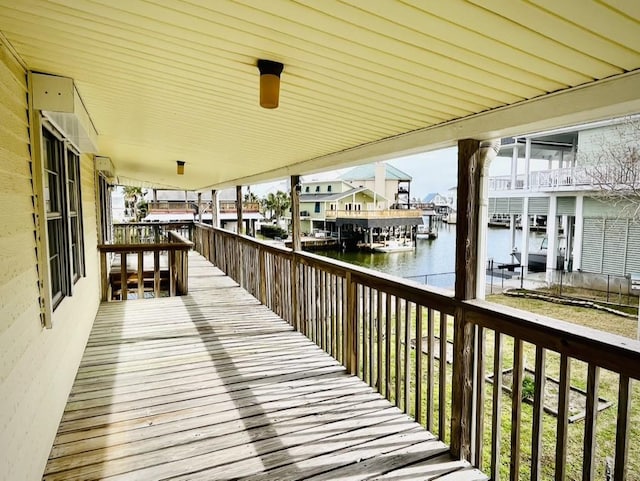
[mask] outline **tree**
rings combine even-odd
[[[275,217],[276,222],[288,210],[291,204],[291,200],[288,193],[279,190],[275,193],[269,193],[266,198],[264,198],[262,202],[265,213],[269,212],[271,220]]]
[[[260,202],[258,197],[255,193],[248,191],[244,196],[243,201],[247,203],[256,203]]]
[[[125,213],[136,222],[140,220],[143,216],[143,211],[146,215],[147,204],[144,198],[145,192],[141,187],[125,186],[123,190],[125,205]]]
[[[620,216],[640,220],[640,117],[626,119],[619,124],[592,132],[586,139],[585,145],[578,154],[578,162],[585,166],[586,173],[595,190],[593,197],[615,207]]]

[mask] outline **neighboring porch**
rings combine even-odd
[[[348,374],[344,367],[197,253],[189,253],[189,295],[102,304],[97,317],[64,414],[43,479],[49,480],[98,479],[257,479],[434,479],[476,480],[486,478],[480,471],[452,458],[448,446],[413,421],[357,377]],[[328,343],[339,350],[337,337]]]

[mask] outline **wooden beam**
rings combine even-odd
[[[214,190],[211,191],[212,198],[211,202],[212,222],[212,226],[215,227],[219,227],[219,218],[218,213],[219,209],[218,200],[218,191],[214,189]]]
[[[243,236],[244,232],[243,214],[242,203],[243,202],[242,195],[242,185],[237,185],[236,188],[236,201],[237,223],[237,233]]]
[[[292,234],[292,247],[294,251],[301,251],[300,221],[300,176],[294,174],[291,178],[291,212]]]
[[[480,182],[481,171],[480,158],[480,141],[472,139],[465,139],[458,142],[458,179],[457,202],[455,285],[455,299],[460,300],[474,299],[476,295],[478,229]],[[464,309],[460,307],[455,310],[454,323],[454,346],[452,392],[451,451],[456,458],[471,460],[472,423],[473,419],[473,369],[475,328],[471,323],[467,322]]]

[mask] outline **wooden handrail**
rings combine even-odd
[[[595,466],[605,465],[600,453],[596,455],[596,416],[603,403],[598,394],[599,376],[609,376],[607,383],[619,386],[615,392],[609,391],[607,400],[619,404],[615,417],[616,433],[606,455],[615,453],[616,473],[614,479],[623,479],[628,459],[632,389],[629,379],[640,379],[640,342],[619,336],[484,301],[455,299],[450,292],[420,285],[375,271],[304,252],[297,252],[199,223],[194,236],[196,249],[238,282],[258,299],[395,404],[445,441],[451,442],[451,434],[464,430],[469,441],[465,446],[473,463],[496,479],[506,468],[515,480],[528,468],[540,478],[581,475],[568,472],[567,455],[575,446],[569,442],[571,430],[582,428],[570,423],[576,416],[569,412],[570,396],[576,383],[586,385],[584,445],[575,456],[583,461],[583,478],[594,479]],[[558,363],[549,368],[550,358],[559,358],[558,390],[561,394],[555,424],[556,464],[541,462],[549,427],[544,385],[550,375],[557,375]],[[456,416],[451,407],[453,392],[452,379],[460,380],[472,394],[466,407],[470,415]],[[523,408],[523,381],[530,375],[531,357],[535,354],[536,381],[532,408]],[[502,412],[505,385],[501,376],[507,362],[514,384],[510,402],[511,417],[505,422]],[[533,409],[532,439],[524,439],[520,424],[527,409]],[[461,346],[453,327],[474,333],[475,344]],[[572,360],[585,362],[587,368],[571,370]],[[499,453],[505,442],[512,447],[507,455]],[[493,385],[485,384],[490,373],[493,377]],[[449,363],[458,356],[462,357],[451,367]],[[410,354],[414,346],[422,355]]]
[[[169,242],[104,244],[97,245],[99,250],[102,276],[101,288],[101,297],[103,301],[110,301],[119,294],[121,300],[127,300],[131,284],[135,288],[138,299],[145,295],[145,288],[147,284],[155,297],[159,297],[163,290],[167,291],[170,296],[188,294],[188,251],[192,249],[193,243],[177,232],[169,231],[167,235]],[[137,255],[137,269],[132,274],[127,267],[127,254]],[[109,261],[112,255],[119,256],[120,266],[119,272],[111,272]],[[167,279],[161,269],[160,260],[161,251],[167,253],[168,260]],[[153,253],[153,272],[148,272],[144,267],[145,253]],[[163,280],[168,281],[168,287],[163,289]]]

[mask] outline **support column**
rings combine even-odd
[[[558,251],[562,253],[564,257],[563,264],[563,269],[566,270],[568,258],[568,248],[570,244],[571,239],[570,234],[569,219],[569,215],[562,215],[560,224],[562,229],[562,236],[558,238]]]
[[[483,166],[493,158],[499,149],[499,142],[481,145],[479,141],[471,139],[458,141],[458,184],[456,237],[455,298],[460,301],[472,299],[477,296],[479,282],[485,283],[485,276],[479,274],[484,267],[480,261],[486,254],[479,252],[479,242],[480,222],[484,215],[486,231],[487,199],[481,200],[481,194],[487,191],[482,189]],[[454,324],[454,343],[452,397],[451,442],[451,451],[456,458],[470,460],[472,452],[474,372],[474,347],[476,343],[476,330],[473,324],[467,321],[463,305],[455,309]]]
[[[517,181],[517,173],[518,155],[519,155],[517,139],[514,138],[514,146],[512,154],[511,169],[511,181],[510,190],[515,190]]]
[[[237,232],[240,236],[244,234],[243,208],[242,190],[242,186],[236,186],[236,201],[237,223]]]
[[[199,192],[197,195],[198,215],[198,222],[201,223],[202,223],[202,193]]]
[[[153,189],[152,192],[152,198],[153,202],[157,202],[157,189]]]
[[[526,277],[528,270],[529,239],[530,229],[529,206],[529,197],[525,196],[523,200],[523,211],[521,221],[522,232],[521,247],[521,272],[522,277]]]
[[[557,239],[558,235],[557,210],[557,197],[552,195],[549,200],[549,209],[547,219],[547,228],[546,232],[547,236],[547,253],[546,276],[546,282],[550,285],[554,282],[557,257],[557,249],[558,243]]]
[[[513,249],[517,246],[515,245],[516,233],[516,215],[511,213],[510,218],[510,222],[509,226],[510,232],[510,248]]]
[[[291,178],[291,216],[292,238],[292,247],[294,251],[301,251],[301,239],[300,232],[301,234],[300,217],[300,176],[294,174]]]
[[[523,188],[527,191],[530,187],[529,183],[530,169],[531,145],[531,138],[527,138],[525,145],[525,168],[524,183]]]
[[[576,271],[581,269],[581,265],[584,221],[584,194],[577,194],[575,208],[575,225],[573,243],[572,251],[573,261],[573,265],[572,269]]]
[[[212,227],[220,227],[219,222],[219,218],[218,211],[219,213],[218,196],[218,190],[212,190],[211,193],[212,201],[211,199]]]

